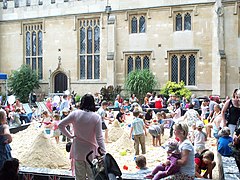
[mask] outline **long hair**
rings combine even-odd
[[[95,108],[94,97],[90,94],[85,94],[81,99],[80,105],[80,109],[82,110],[86,110],[90,111],[95,112]]]

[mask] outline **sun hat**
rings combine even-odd
[[[199,121],[196,122],[196,127],[204,128],[202,127],[204,127],[204,123],[203,122],[199,120]]]
[[[179,151],[178,148],[178,141],[174,139],[169,139],[165,146],[165,150],[168,152],[178,152]]]

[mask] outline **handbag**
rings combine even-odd
[[[70,152],[72,144],[71,140],[70,142],[67,142],[66,147],[66,151],[69,152]]]

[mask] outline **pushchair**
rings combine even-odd
[[[94,176],[94,180],[122,180],[121,176],[122,174],[122,173],[117,163],[111,154],[108,153],[104,154],[101,152],[101,148],[99,146],[98,151],[98,152],[100,156],[96,156],[92,161],[92,163],[89,159],[89,157],[93,152],[94,151],[89,152],[86,157],[87,162],[90,164]]]

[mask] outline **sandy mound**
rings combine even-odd
[[[69,167],[69,162],[66,157],[55,145],[51,143],[50,139],[45,136],[43,132],[36,137],[36,138],[31,148],[23,154],[22,159],[22,164],[29,167],[47,168],[56,169],[60,168]]]

